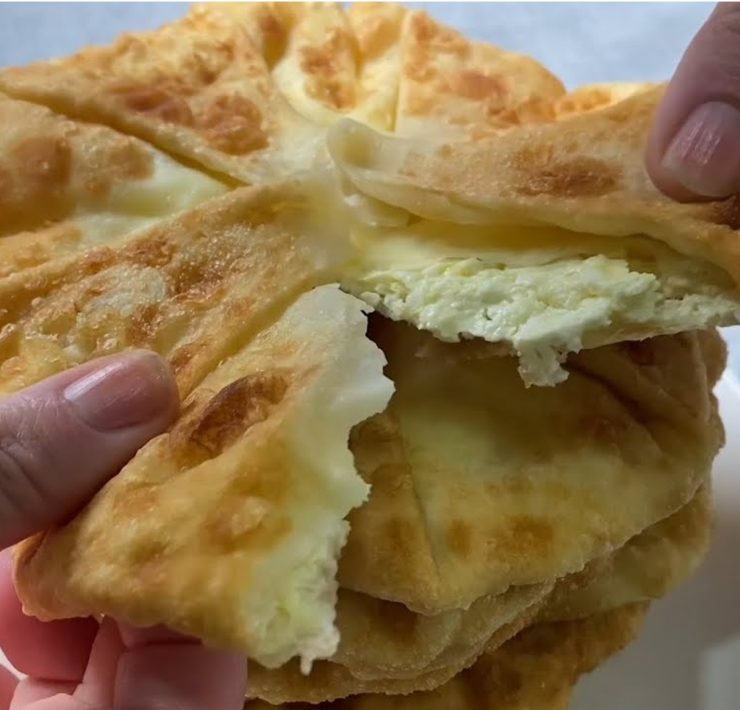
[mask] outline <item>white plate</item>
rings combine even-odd
[[[582,681],[576,692],[573,710],[737,710],[740,705],[740,551],[740,382],[732,373],[727,373],[718,387],[717,392],[727,435],[727,444],[715,463],[714,492],[717,513],[713,543],[708,557],[695,577],[664,599],[654,604],[638,641]]]

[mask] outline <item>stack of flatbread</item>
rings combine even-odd
[[[708,545],[711,514],[710,469],[724,436],[712,390],[724,367],[725,348],[715,328],[740,320],[740,207],[735,199],[698,205],[676,204],[654,189],[643,168],[642,149],[662,88],[649,85],[598,85],[571,92],[534,60],[469,40],[422,13],[387,4],[256,4],[196,6],[182,21],[64,59],[0,71],[0,388],[6,394],[94,357],[136,348],[152,348],[171,362],[183,400],[182,414],[171,430],[149,442],[72,520],[23,542],[16,550],[15,582],[27,612],[43,619],[105,614],[139,625],[161,623],[251,657],[248,709],[329,702],[336,708],[494,708],[504,710],[566,707],[576,679],[634,638],[649,603],[693,573]]]

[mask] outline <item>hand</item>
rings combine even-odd
[[[646,155],[647,170],[656,185],[669,196],[683,201],[727,197],[740,191],[740,3],[720,3],[695,37],[684,54],[656,116]]]
[[[69,517],[148,440],[162,431],[176,416],[178,405],[177,391],[167,365],[152,353],[138,352],[89,363],[49,379],[15,395],[0,399],[0,549]],[[14,666],[28,677],[19,683],[12,674],[0,668],[0,710],[89,710],[93,708],[179,710],[241,710],[245,696],[246,661],[235,654],[208,650],[197,641],[163,629],[134,629],[107,619],[99,625],[91,618],[44,623],[23,614],[11,581],[9,551],[0,555],[0,646]]]

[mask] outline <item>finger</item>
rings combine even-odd
[[[38,680],[31,678],[26,678],[17,685],[10,710],[27,710],[28,706],[36,702],[62,694],[71,695],[77,684],[71,683]]]
[[[680,200],[723,198],[740,191],[740,3],[723,3],[718,6],[690,44],[669,85],[664,98],[656,114],[646,153],[646,167],[655,184],[668,195]]]
[[[0,549],[71,515],[80,506],[148,440],[163,430],[175,417],[178,405],[175,385],[166,363],[152,353],[137,351],[91,363],[51,378],[23,391],[0,400]]]
[[[9,707],[18,684],[18,680],[15,675],[5,668],[0,666],[0,708],[4,710]]]
[[[121,634],[130,647],[120,656],[116,678],[114,707],[118,710],[194,710],[207,707],[211,710],[242,710],[246,689],[246,660],[238,654],[208,649],[195,640],[158,629],[133,632],[129,629]]]
[[[74,619],[44,623],[23,613],[11,579],[11,563],[9,551],[0,552],[0,646],[14,667],[22,673],[41,679],[78,682],[82,679],[98,624],[92,619]]]
[[[28,704],[16,706],[15,702],[11,707],[11,710],[104,710],[100,707],[96,708],[83,704],[66,694],[57,694]]]
[[[112,619],[106,618],[102,622],[98,633],[93,644],[88,665],[82,680],[73,694],[75,699],[94,708],[113,707],[114,687],[119,660],[125,648],[120,636],[117,625]]]

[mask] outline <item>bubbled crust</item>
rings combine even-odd
[[[436,141],[442,138],[476,140],[519,124],[551,120],[554,116],[552,102],[565,93],[560,81],[532,58],[504,51],[489,44],[472,42],[460,33],[437,22],[424,12],[408,12],[402,29],[401,48],[401,77],[395,132],[401,135],[422,136]]]
[[[352,117],[380,130],[435,136],[445,135],[478,138],[509,126],[554,118],[553,101],[565,93],[560,81],[533,59],[481,43],[474,43],[419,11],[408,11],[393,4],[381,9],[362,4],[346,13],[333,3],[244,3],[195,6],[184,19],[153,32],[125,35],[111,46],[89,48],[69,58],[0,71],[0,88],[9,94],[44,103],[73,116],[107,123],[208,168],[248,182],[266,181],[307,169],[324,159],[323,128],[342,117]]]
[[[75,123],[37,105],[0,96],[0,121],[4,127],[0,139],[0,235],[4,236],[33,229],[45,223],[61,221],[82,204],[102,203],[116,185],[122,182],[141,180],[153,173],[153,152],[146,144],[102,127]]]
[[[332,262],[322,250],[313,249],[308,231],[297,235],[291,222],[296,213],[288,205],[301,205],[295,186],[242,188],[152,228],[121,247],[101,247],[87,252],[84,256],[54,261],[40,268],[0,280],[0,301],[3,305],[3,327],[0,333],[0,391],[10,393],[62,370],[94,358],[132,348],[150,348],[167,358],[175,371],[181,393],[186,396],[238,341],[273,316],[271,309],[284,305],[304,290],[326,278],[322,270]]]
[[[282,178],[312,165],[319,133],[290,108],[274,87],[265,60],[238,13],[215,7],[195,7],[184,19],[150,33],[124,35],[111,46],[88,48],[68,59],[5,70],[0,85],[6,92],[42,102],[74,116],[107,123],[214,170],[251,182]]]

